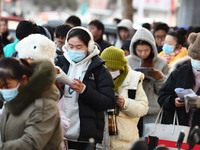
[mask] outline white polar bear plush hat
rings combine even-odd
[[[28,58],[36,60],[48,59],[49,60],[53,63],[54,63],[54,59],[56,56],[56,47],[55,43],[43,35],[39,34],[32,34],[19,41],[15,48],[18,53],[19,58]]]

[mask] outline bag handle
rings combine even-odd
[[[161,107],[159,112],[156,118],[156,120],[154,124],[154,126],[152,132],[155,132],[156,125],[159,123],[161,124],[163,113],[163,107]],[[171,134],[173,134],[175,129],[175,124],[176,122],[179,127],[179,125],[178,116],[175,108],[175,111],[173,121],[173,126]]]
[[[153,128],[152,132],[155,132],[156,125],[159,123],[161,123],[162,118],[163,114],[163,108],[160,108],[160,110],[156,118]]]
[[[179,127],[178,115],[177,114],[176,108],[175,110],[173,122],[173,126],[172,133],[173,135],[175,128],[175,121]]]

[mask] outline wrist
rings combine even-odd
[[[85,91],[86,87],[85,83],[84,85],[83,83],[83,88],[81,92],[79,93],[81,94]]]

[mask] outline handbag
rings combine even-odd
[[[178,137],[181,131],[184,131],[185,135],[185,137],[183,141],[183,143],[186,143],[187,141],[188,136],[190,131],[190,127],[188,126],[179,125],[178,116],[176,111],[175,111],[173,120],[173,124],[161,124],[161,122],[163,114],[163,108],[161,108],[156,119],[155,123],[148,123],[144,125],[144,137],[153,136],[155,136],[162,140],[173,141],[177,141],[178,139]],[[175,122],[177,123],[175,126]]]

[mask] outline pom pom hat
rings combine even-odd
[[[200,60],[200,33],[191,33],[188,38],[188,40],[190,44],[188,50],[188,56],[189,56],[194,59],[196,60]]]
[[[56,55],[56,47],[55,43],[43,35],[39,34],[32,34],[19,41],[15,48],[18,53],[19,58],[28,58],[36,60],[48,59],[49,60],[53,63],[54,63],[54,59]]]
[[[107,48],[102,52],[101,57],[105,62],[106,67],[110,69],[114,69],[124,71],[125,69],[126,64],[127,66],[127,59],[125,58],[124,51],[120,49],[113,47],[115,46],[111,46]]]

